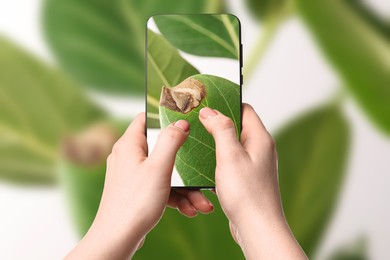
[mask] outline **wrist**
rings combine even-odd
[[[288,225],[286,220],[282,211],[268,212],[262,212],[259,210],[255,211],[255,210],[248,214],[244,217],[242,217],[238,223],[234,223],[239,234],[248,234],[255,233],[272,228],[276,229],[287,228],[288,230]]]
[[[282,212],[279,214],[266,214],[262,213],[253,214],[250,216],[242,220],[236,228],[236,236],[240,246],[247,260],[248,259],[307,259],[304,254],[304,253],[295,239]]]
[[[247,200],[246,203],[241,204],[240,210],[236,212],[241,214],[236,219],[234,223],[238,230],[242,229],[244,230],[249,229],[254,226],[261,228],[263,228],[259,225],[266,225],[264,226],[275,225],[282,225],[286,224],[286,222],[280,200],[276,199],[271,199],[267,200]]]
[[[72,252],[69,256],[76,256],[73,258],[78,259],[82,258],[87,259],[127,259],[134,254],[145,235],[144,233],[136,223],[127,223],[124,226],[120,219],[105,218],[98,215],[87,233],[77,247]]]

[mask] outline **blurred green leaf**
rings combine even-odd
[[[287,0],[246,0],[246,3],[248,7],[248,9],[255,18],[261,20],[265,20],[270,19],[271,16],[275,15],[275,13],[279,12],[280,8],[281,10],[285,4]]]
[[[166,209],[165,214],[158,224],[147,236],[143,247],[135,254],[134,259],[186,259],[190,260],[201,259],[207,260],[222,259],[245,259],[241,250],[234,241],[229,231],[229,224],[223,212],[215,195],[209,192],[207,194],[209,198],[214,204],[215,208],[214,212],[208,215],[204,215],[200,214],[196,217],[192,219],[182,216],[177,210],[170,209]]]
[[[63,141],[61,149],[61,156],[58,161],[57,166],[62,187],[64,191],[69,204],[73,219],[78,232],[81,237],[87,232],[93,221],[98,209],[104,185],[106,166],[106,160],[111,151],[114,144],[129,126],[129,122],[110,118],[90,125],[70,135]]]
[[[148,114],[147,121],[148,128],[158,128],[160,127],[158,115],[159,113],[159,103],[162,86],[166,86],[168,87],[175,86],[188,77],[199,73],[198,70],[181,57],[177,49],[172,46],[162,36],[157,34],[150,30],[148,30],[148,42],[147,57],[148,61],[147,66],[147,110]]]
[[[328,259],[331,260],[366,260],[368,259],[367,252],[367,238],[365,237],[361,237],[352,243],[345,245],[343,245],[334,252]]]
[[[119,0],[109,1],[87,0],[82,1],[76,0],[45,0],[43,12],[43,25],[49,43],[55,55],[65,70],[77,79],[89,86],[112,93],[139,94],[144,94],[144,42],[146,21],[152,15],[159,13],[193,13],[218,12],[223,9],[223,0],[191,0],[187,1],[175,0],[160,1],[156,0]]]
[[[103,117],[102,111],[95,106],[81,93],[79,88],[60,74],[44,65],[40,61],[21,50],[3,37],[0,37],[0,101],[1,105],[0,116],[0,179],[4,179],[17,182],[32,183],[52,183],[55,179],[55,162],[58,156],[58,148],[60,140],[65,134],[82,127],[93,121]]]
[[[366,2],[364,2],[361,0],[346,0],[346,3],[360,16],[369,24],[380,33],[382,33],[385,38],[389,41],[390,41],[390,20],[388,19],[387,21],[379,16],[372,10],[368,7]]]
[[[90,167],[70,162],[65,158],[61,158],[58,167],[59,175],[60,173],[61,184],[66,194],[65,194],[69,204],[75,226],[80,237],[84,236],[90,227],[94,219],[98,209],[104,185],[106,168],[106,164],[102,163],[99,165]]]
[[[186,114],[174,111],[164,106],[160,106],[160,122],[163,128],[181,119],[187,120],[191,127],[190,133],[185,143],[179,150],[176,157],[175,165],[178,172],[186,186],[215,186],[214,176],[216,164],[215,145],[213,137],[207,131],[199,120],[199,113],[200,109],[206,106],[216,109],[232,119],[235,124],[238,136],[241,128],[241,107],[240,86],[228,80],[216,76],[199,74],[191,77],[191,80],[197,80],[204,84],[206,95],[198,106]],[[195,82],[189,82],[190,86]]]
[[[188,53],[201,56],[222,57],[237,59],[239,59],[240,51],[240,44],[239,21],[234,15],[217,14],[215,15],[159,15],[152,17],[160,31],[172,45],[181,50]]]
[[[289,224],[296,238],[308,256],[312,256],[319,242],[334,207],[342,182],[347,159],[349,140],[349,130],[346,120],[341,114],[339,108],[335,106],[327,106],[318,109],[294,121],[288,125],[275,136],[279,161],[279,179],[284,211]]]
[[[375,30],[361,17],[348,6],[345,1],[333,0],[322,0],[318,1],[304,0],[297,0],[297,7],[299,12],[317,40],[320,46],[335,68],[350,91],[367,114],[376,124],[379,127],[388,134],[390,134],[390,115],[389,111],[390,99],[390,42]]]

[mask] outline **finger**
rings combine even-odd
[[[180,120],[175,123],[168,126],[162,130],[159,136],[156,144],[150,156],[149,155],[149,160],[159,166],[161,170],[160,172],[172,171],[173,165],[175,160],[176,154],[178,150],[185,141],[188,136],[189,132],[189,123],[184,120]]]
[[[233,158],[237,155],[237,151],[239,151],[242,149],[241,145],[238,140],[235,126],[233,122],[230,118],[211,108],[206,107],[201,109],[199,114],[199,118],[201,122],[209,133],[213,136],[216,145],[216,149],[217,161],[219,161],[218,158],[223,159],[227,159],[229,160]]]
[[[172,190],[170,195],[168,201],[167,205],[172,208],[178,209],[180,213],[186,216],[191,218],[196,216],[197,215],[197,211],[196,209],[185,196],[179,193],[175,190]]]
[[[138,243],[137,250],[138,250],[143,246],[145,241],[145,237],[143,237],[139,244]]]
[[[242,109],[243,107],[242,123],[241,142],[244,148],[249,155],[253,155],[255,152],[259,151],[259,147],[266,142],[271,141],[270,138],[272,138],[264,126],[260,118],[255,111],[252,106],[247,104],[243,104]]]
[[[208,214],[214,210],[214,207],[211,202],[207,199],[203,193],[198,190],[179,190],[176,192],[186,197],[195,208],[197,210],[204,214]]]
[[[177,203],[178,207],[177,207],[180,213],[186,216],[191,218],[196,216],[197,215],[197,211],[195,208],[185,196],[181,196]]]
[[[145,133],[145,113],[139,113],[129,126],[125,132],[118,140],[113,147],[113,152],[117,151],[122,154],[130,154],[133,159],[141,160],[146,158],[147,154],[147,145]]]
[[[185,196],[182,195],[173,190],[170,195],[168,201],[168,206],[172,208],[177,208],[181,214],[182,214],[188,217],[193,217],[197,215],[197,211],[196,210]]]
[[[175,190],[171,190],[171,193],[170,193],[167,205],[168,207],[176,209],[177,207],[178,209],[178,207],[177,203],[182,196],[182,195],[177,193]]]

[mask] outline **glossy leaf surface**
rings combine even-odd
[[[160,31],[172,45],[181,50],[188,53],[201,56],[218,57],[224,57],[228,58],[239,59],[240,52],[239,23],[238,19],[232,15],[162,15],[154,16],[153,18]]]

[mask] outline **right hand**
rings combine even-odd
[[[237,138],[235,126],[232,120],[219,112],[208,107],[201,109],[199,116],[200,120],[210,134],[212,134],[216,145],[216,167],[215,178],[217,195],[222,208],[230,222],[231,231],[234,239],[241,247],[247,259],[306,259],[305,255],[293,236],[284,217],[278,183],[277,164],[277,154],[274,141],[251,106],[247,104],[243,104],[241,141]]]
[[[283,216],[278,186],[277,167],[277,155],[273,138],[267,131],[256,113],[251,106],[247,104],[243,104],[241,141],[238,139],[233,121],[229,118],[217,111],[210,108],[203,108],[200,112],[200,120],[207,130],[214,137],[216,146],[216,171],[215,175],[216,187],[216,193],[223,209],[228,218],[234,226],[238,226],[254,213],[265,214],[279,217]]]

